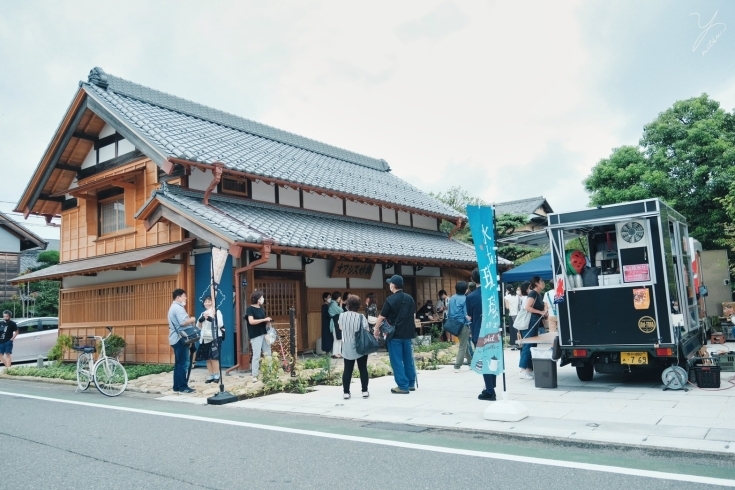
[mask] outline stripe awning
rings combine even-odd
[[[8,282],[14,284],[54,279],[71,276],[90,274],[110,270],[117,270],[135,267],[143,267],[191,250],[194,244],[195,239],[188,239],[183,241],[138,249],[130,251],[104,255],[90,258],[64,262],[35,272],[19,276]]]

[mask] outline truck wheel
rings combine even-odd
[[[579,366],[576,366],[576,369],[579,380],[587,382],[593,380],[594,371],[594,367],[592,363],[585,363]]]

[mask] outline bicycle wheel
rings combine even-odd
[[[77,362],[76,375],[78,390],[85,391],[89,387],[91,380],[91,374],[89,368],[91,358],[91,354],[87,353],[81,353],[78,358]]]
[[[94,369],[94,381],[97,388],[102,394],[112,397],[122,394],[126,388],[128,380],[127,372],[124,368],[117,360],[110,358],[104,358],[97,363]]]

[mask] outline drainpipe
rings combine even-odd
[[[216,162],[212,164],[212,171],[213,177],[205,192],[203,200],[204,205],[209,206],[209,199],[212,192],[220,182],[223,172],[224,168],[224,164],[221,162]]]
[[[240,343],[237,352],[238,355],[237,364],[226,370],[226,375],[247,363],[243,351],[243,341],[245,337],[245,331],[242,320],[241,289],[241,284],[240,275],[248,271],[261,264],[268,262],[271,251],[271,247],[276,243],[273,240],[265,239],[260,250],[261,257],[243,267],[234,270],[236,293],[236,310],[238,330],[240,334]]]

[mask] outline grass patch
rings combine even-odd
[[[49,378],[76,381],[76,363],[54,363],[50,365],[40,368],[33,366],[16,366],[5,370],[5,373],[11,376],[27,376],[45,378]],[[173,365],[163,364],[156,364],[154,365],[124,365],[129,380],[134,380],[143,376],[168,372],[173,371]]]
[[[455,345],[451,342],[435,342],[429,345],[419,345],[414,347],[415,352],[433,352],[441,350],[447,349],[453,345]]]

